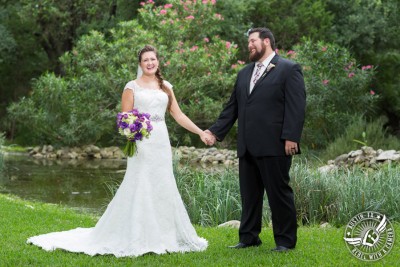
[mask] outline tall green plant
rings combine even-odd
[[[4,142],[4,134],[2,133],[0,133],[0,174],[1,174],[3,167],[3,157],[2,146]]]

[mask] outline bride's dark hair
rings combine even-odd
[[[168,96],[168,104],[167,108],[169,111],[172,103],[172,97],[171,92],[169,88],[165,86],[163,77],[161,73],[159,66],[155,74],[158,81],[159,86],[163,92],[164,91]],[[146,45],[139,51],[138,55],[139,63],[140,63],[142,58],[142,54],[146,52],[154,52],[156,56],[157,60],[159,60],[157,49],[150,45]]]

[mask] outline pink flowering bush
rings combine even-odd
[[[182,1],[174,0],[163,6],[156,6],[150,3],[145,3],[139,13],[139,21],[148,32],[154,34],[155,38],[151,40],[158,49],[162,59],[164,77],[174,85],[174,91],[183,111],[202,128],[210,127],[221,111],[223,103],[229,98],[237,73],[245,63],[236,60],[237,45],[229,41],[222,39],[216,34],[222,30],[219,22],[224,18],[216,12],[215,1],[208,0],[198,1]],[[189,144],[197,143],[197,137],[187,133],[173,122],[169,122],[173,133],[171,137],[173,141]]]
[[[9,110],[13,117],[18,123],[18,127],[30,129],[30,139],[37,144],[74,145],[97,143],[104,145],[114,145],[120,141],[115,131],[114,116],[120,109],[119,105],[123,88],[127,81],[136,79],[138,60],[137,52],[146,44],[153,44],[159,51],[163,76],[174,85],[174,91],[183,111],[201,127],[206,129],[215,120],[231,92],[237,72],[242,64],[237,62],[236,55],[237,49],[234,43],[220,38],[217,34],[220,30],[218,22],[223,18],[215,14],[215,1],[181,1],[173,0],[159,6],[153,1],[142,1],[137,20],[122,22],[107,35],[94,31],[80,39],[70,53],[65,54],[61,59],[65,72],[60,78],[52,74],[45,74],[35,82],[32,95],[13,105]],[[172,119],[168,119],[172,143],[182,145],[202,145],[198,137],[178,127]]]
[[[320,42],[314,43],[308,40],[304,40],[302,44],[295,46],[294,51],[279,51],[280,55],[294,60],[302,65],[307,93],[307,101],[306,120],[304,129],[303,140],[309,148],[318,149],[323,148],[337,137],[344,132],[347,126],[356,118],[360,116],[368,116],[372,115],[376,107],[379,96],[375,91],[372,81],[374,73],[374,67],[370,65],[364,66],[360,66],[350,54],[348,50],[337,45]]]

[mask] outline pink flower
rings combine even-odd
[[[205,37],[204,40],[204,41],[208,43],[209,42],[209,38]]]
[[[236,64],[232,64],[231,67],[233,69],[234,69],[238,66]]]
[[[245,64],[245,62],[240,60],[236,61],[241,65]]]
[[[216,0],[211,0],[212,5],[215,5],[216,4]]]
[[[203,5],[204,4],[207,4],[208,2],[208,0],[202,0]]]
[[[223,18],[221,14],[216,13],[215,16],[217,19],[222,20],[223,20]]]
[[[161,24],[166,24],[166,22],[167,21],[163,20],[162,19]]]
[[[372,65],[368,65],[366,66],[362,66],[362,70],[365,70],[373,68],[372,67]]]
[[[192,46],[194,47],[190,48],[190,51],[194,51],[198,49],[198,46]]]
[[[143,6],[145,5],[145,2],[140,2],[140,5]]]
[[[194,19],[194,16],[192,15],[186,17],[187,20],[192,19]]]
[[[329,83],[329,80],[325,80],[327,79],[323,80],[323,84],[326,85]]]
[[[296,54],[296,52],[292,50],[290,50],[287,52],[287,56],[291,56],[289,57],[294,58]]]
[[[170,65],[170,61],[168,61],[163,65],[166,66]]]
[[[226,41],[226,45],[225,43],[227,49],[229,49],[231,47],[231,43],[228,41]]]
[[[323,52],[327,51],[327,47],[323,46],[325,47],[321,47],[323,48],[321,49]]]
[[[211,72],[208,72],[207,75],[210,76],[211,74]]]
[[[153,0],[149,0],[146,2],[150,4],[154,3],[154,1]]]
[[[174,5],[170,4],[166,4],[165,3],[164,8],[168,9],[166,8],[170,8]]]
[[[160,11],[160,14],[165,15],[167,12],[167,10],[163,9]]]
[[[355,75],[352,71],[351,73],[348,74],[348,77],[351,78]]]
[[[375,91],[371,90],[370,89],[370,94],[373,95],[375,95]]]

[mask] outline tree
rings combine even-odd
[[[302,37],[307,37],[313,40],[325,40],[332,25],[333,16],[326,8],[326,1],[322,0],[307,0],[303,1],[293,0],[253,0],[245,1],[226,0],[217,2],[218,9],[225,19],[221,23],[224,30],[221,34],[224,38],[233,40],[239,44],[239,49],[241,53],[240,57],[245,60],[248,56],[247,50],[247,38],[246,33],[249,28],[256,27],[268,27],[274,34],[278,48],[291,49],[295,44],[299,43]]]
[[[399,63],[400,53],[397,46],[400,42],[400,15],[399,2],[396,0],[360,0],[356,1],[336,0],[328,0],[328,10],[334,14],[334,26],[331,31],[330,40],[349,48],[360,62],[364,64],[373,64],[376,68],[376,76],[373,82],[374,89],[376,93],[381,95],[380,109],[380,113],[386,114],[389,119],[389,124],[392,128],[392,132],[396,132],[400,137],[400,91],[398,90],[400,82],[399,71]]]

